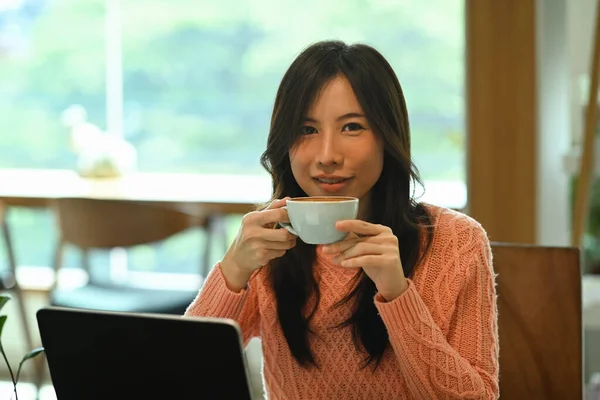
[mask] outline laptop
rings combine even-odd
[[[58,400],[128,399],[228,399],[251,400],[252,394],[240,329],[235,321],[226,319],[187,317],[151,314],[143,314],[51,307],[46,307],[37,311],[37,320],[42,343],[45,351],[51,377]]]

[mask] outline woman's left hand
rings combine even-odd
[[[398,240],[389,227],[374,224],[359,220],[345,220],[336,222],[336,229],[350,233],[347,238],[339,242],[324,246],[324,252],[331,254],[337,254],[334,261],[344,267],[351,268],[362,268],[369,277],[376,285],[378,291],[387,301],[391,301],[404,292],[408,287],[408,283],[404,274],[401,261]]]

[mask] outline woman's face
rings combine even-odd
[[[384,154],[383,145],[372,130],[348,80],[342,76],[338,76],[325,85],[309,109],[301,131],[302,136],[289,152],[292,172],[297,182],[304,192],[310,196],[350,196],[360,198],[361,210],[366,210],[369,203],[371,190],[382,173]]]

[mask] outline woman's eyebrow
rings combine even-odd
[[[342,115],[336,118],[336,121],[340,121],[353,118],[366,118],[363,113],[355,112],[351,112]],[[304,117],[304,122],[318,123],[318,120],[315,119],[310,117],[306,117],[305,119]]]

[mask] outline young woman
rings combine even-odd
[[[273,177],[273,200],[267,208],[245,215],[235,241],[211,273],[186,315],[232,318],[240,324],[245,341],[260,336],[264,355],[264,383],[270,399],[497,399],[498,395],[498,342],[495,282],[489,241],[481,225],[466,215],[437,206],[417,203],[412,197],[411,183],[421,182],[411,160],[409,122],[402,89],[390,65],[378,51],[366,45],[327,41],[308,46],[294,61],[282,79],[275,101],[267,147],[260,161]],[[353,196],[359,198],[359,219],[337,222],[337,229],[351,233],[346,240],[326,246],[307,245],[284,229],[273,229],[277,222],[289,221],[284,207],[286,198],[323,195]]]

